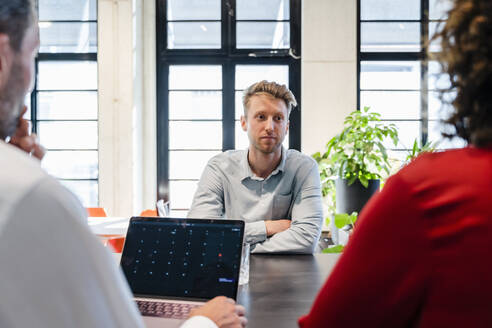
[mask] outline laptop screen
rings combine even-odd
[[[134,294],[162,297],[190,298],[209,299],[219,295],[236,298],[244,228],[244,222],[237,220],[150,218],[133,217],[130,222],[121,261],[121,267]]]

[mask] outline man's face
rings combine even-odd
[[[0,88],[0,139],[4,139],[15,132],[24,104],[24,100],[27,93],[32,89],[34,78],[34,60],[39,47],[39,33],[36,21],[26,30],[19,52],[14,51],[8,44],[3,44],[1,51],[1,64],[0,68],[3,82]]]
[[[267,154],[275,152],[279,150],[286,135],[289,127],[288,112],[287,106],[283,100],[267,95],[253,95],[250,99],[246,117],[241,116],[241,125],[243,130],[247,132],[250,144],[250,148],[252,147],[261,152]]]

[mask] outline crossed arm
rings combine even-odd
[[[252,252],[257,253],[305,253],[309,254],[314,252],[321,231],[322,215],[321,195],[319,175],[315,162],[304,178],[300,177],[300,187],[294,196],[294,202],[292,206],[292,219],[272,220],[268,219],[246,223],[246,241],[254,246]],[[221,176],[208,164],[202,176],[188,217],[223,217],[225,212],[224,189]]]
[[[305,177],[301,178],[301,186],[295,197],[292,207],[292,214],[290,220],[264,220],[266,228],[266,235],[264,240],[257,243],[253,250],[254,253],[269,253],[276,252],[305,253],[309,254],[314,252],[320,235],[323,215],[322,210],[319,174],[316,164],[313,165]],[[285,229],[285,221],[290,222],[290,225]],[[271,235],[268,233],[273,230]],[[275,230],[284,228],[284,230]]]

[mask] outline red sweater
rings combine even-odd
[[[316,299],[309,314],[299,319],[299,327],[492,327],[492,149],[468,148],[424,155],[414,161],[389,180],[381,192],[371,199],[362,212],[353,235],[343,254]]]

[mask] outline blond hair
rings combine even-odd
[[[245,90],[243,96],[243,103],[244,115],[247,116],[247,111],[251,97],[257,95],[268,95],[274,97],[274,98],[283,100],[287,108],[289,117],[292,107],[298,106],[296,100],[293,94],[285,85],[281,85],[275,82],[270,82],[263,80],[264,81],[257,82],[252,85]]]

